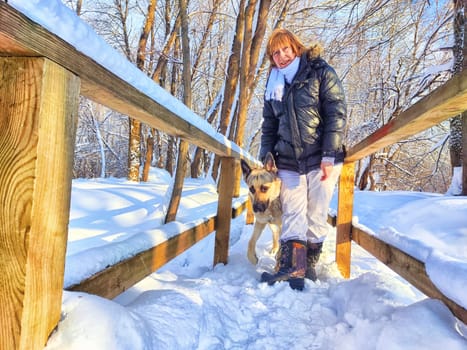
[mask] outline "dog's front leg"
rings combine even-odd
[[[266,225],[267,224],[261,223],[260,223],[256,221],[254,225],[253,233],[249,241],[248,248],[247,256],[250,262],[254,265],[256,265],[258,261],[258,259],[256,255],[256,244],[260,236]]]
[[[271,254],[275,256],[279,249],[279,241],[281,230],[281,225],[274,224],[270,224],[269,228],[270,227],[272,234],[273,241],[272,244]]]

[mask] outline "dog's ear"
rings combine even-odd
[[[265,157],[264,162],[264,167],[267,171],[272,172],[277,172],[277,167],[276,167],[274,158],[271,152],[268,152]]]
[[[241,168],[243,173],[246,179],[250,173],[251,171],[251,168],[245,160],[241,159]]]

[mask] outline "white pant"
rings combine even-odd
[[[323,242],[329,230],[327,221],[329,205],[338,179],[342,169],[342,164],[340,163],[335,165],[329,178],[324,181],[320,180],[322,173],[321,169],[314,170],[306,174],[301,175],[295,172],[286,170],[279,170],[278,174],[282,182],[280,195],[283,213],[282,218],[282,231],[280,239],[283,242],[290,240],[299,240],[312,243],[316,243]]]

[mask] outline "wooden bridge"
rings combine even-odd
[[[222,160],[217,217],[131,258],[115,265],[70,288],[111,298],[128,288],[212,232],[216,231],[214,264],[228,262],[228,245],[231,218],[244,209],[246,204],[232,212],[232,184],[236,162],[242,158],[253,164],[255,160],[247,153],[218,134],[199,126],[201,122],[190,122],[177,111],[140,90],[6,3],[0,1],[0,149],[0,260],[3,272],[0,287],[1,318],[0,329],[0,349],[42,349],[60,318],[71,189],[74,140],[78,110],[78,100],[81,95],[172,135],[177,136],[220,156]],[[467,109],[467,69],[348,151],[339,185],[339,199],[337,217],[329,219],[337,228],[336,261],[343,276],[348,278],[350,274],[352,239],[430,297],[441,299],[460,320],[467,323],[467,310],[443,295],[431,282],[426,273],[424,264],[401,251],[352,226],[354,175],[354,163],[382,148],[437,124]],[[167,95],[165,101],[174,99]]]

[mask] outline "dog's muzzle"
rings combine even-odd
[[[253,211],[256,212],[260,212],[262,213],[266,211],[266,210],[269,206],[269,201],[264,201],[262,202],[255,202],[253,205]]]

